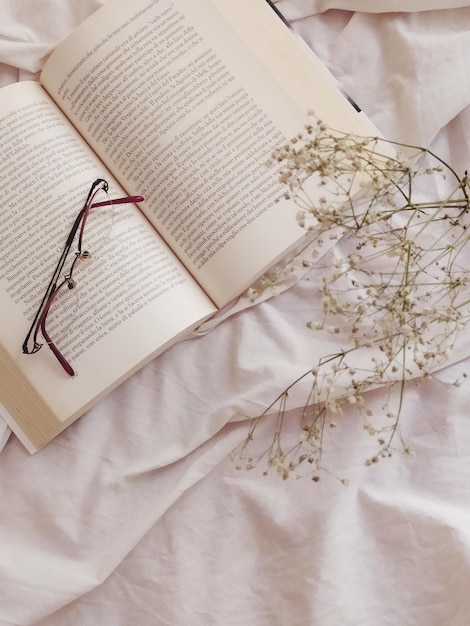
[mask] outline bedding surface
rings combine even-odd
[[[248,294],[198,335],[175,346],[139,372],[33,458],[4,426],[0,437],[0,626],[187,626],[467,626],[470,622],[470,465],[469,340],[464,332],[452,363],[427,380],[411,380],[404,389],[400,428],[414,455],[395,454],[368,468],[365,462],[375,447],[352,409],[344,412],[325,444],[324,463],[328,469],[317,483],[308,478],[283,480],[261,463],[251,471],[238,470],[229,453],[248,436],[248,415],[258,415],[299,373],[310,367],[318,346],[305,325],[312,313],[313,275],[299,268],[280,279],[278,296],[268,294],[252,307]],[[328,67],[346,91],[387,138],[432,148],[462,174],[470,164],[470,4],[462,0],[335,0],[281,0],[275,4]],[[0,86],[36,76],[52,46],[104,2],[96,0],[0,0]],[[302,400],[293,395],[284,420],[284,436],[294,444],[298,438]],[[259,424],[253,444],[260,453],[272,442],[276,421],[268,417]],[[388,401],[387,388],[369,393],[370,406],[378,410]]]

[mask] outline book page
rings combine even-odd
[[[264,0],[198,0],[135,0],[111,0],[67,39],[50,58],[42,74],[42,83],[123,185],[132,194],[139,188],[146,199],[141,208],[219,307],[243,290],[269,265],[304,236],[295,219],[296,208],[285,201],[277,203],[280,193],[275,170],[265,167],[272,150],[303,127],[309,107],[329,115],[329,121],[353,130],[364,129],[357,113],[338,90],[320,64],[317,68],[299,47],[288,30]]]
[[[20,403],[24,395],[33,397],[31,389],[39,390],[43,401],[60,419],[67,420],[165,347],[178,335],[215,311],[215,307],[134,204],[115,205],[111,214],[107,213],[106,236],[99,248],[91,249],[91,258],[78,260],[73,276],[77,286],[69,292],[64,286],[64,298],[51,306],[47,331],[78,375],[72,378],[64,371],[40,334],[43,347],[35,354],[22,354],[22,344],[59,258],[71,226],[83,205],[92,182],[98,177],[106,179],[111,187],[106,198],[118,198],[126,195],[89,149],[38,83],[25,82],[11,85],[0,91],[0,156],[2,163],[0,175],[0,202],[2,207],[0,225],[0,288],[1,316],[0,341],[2,368],[0,395],[8,411],[20,419],[26,419],[28,412]],[[95,241],[93,228],[103,228],[104,211],[93,209],[83,237],[84,244]],[[72,248],[63,273],[70,269],[76,247]],[[22,376],[12,374],[21,371],[28,381],[21,383]],[[39,411],[37,398],[33,407]]]

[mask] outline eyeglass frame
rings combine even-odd
[[[106,206],[141,202],[145,199],[141,196],[127,196],[120,198],[107,200],[94,203],[93,200],[97,193],[101,190],[107,193],[109,189],[108,182],[104,179],[98,178],[92,183],[85,202],[82,208],[77,215],[68,235],[58,262],[55,268],[44,295],[34,317],[32,323],[22,345],[22,353],[31,355],[39,351],[44,344],[37,340],[40,331],[45,341],[64,370],[71,377],[76,375],[75,371],[51,338],[46,328],[46,321],[51,306],[61,290],[66,284],[69,289],[73,289],[77,285],[72,275],[78,259],[86,259],[91,256],[90,252],[83,249],[83,237],[87,220],[91,210]],[[64,275],[64,279],[58,284],[59,279],[71,250],[78,230],[79,232],[77,246],[77,250],[68,272]],[[32,338],[33,344],[32,350],[29,345]]]

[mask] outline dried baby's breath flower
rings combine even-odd
[[[437,155],[423,148],[397,144],[375,137],[361,137],[333,130],[312,114],[305,128],[291,142],[273,151],[271,162],[279,170],[279,182],[297,206],[297,221],[316,242],[311,261],[303,266],[316,272],[318,288],[314,296],[324,309],[322,319],[313,319],[306,324],[311,331],[331,333],[341,339],[346,347],[339,352],[313,361],[312,367],[282,392],[262,415],[278,407],[277,422],[272,446],[260,456],[284,479],[300,476],[305,465],[316,483],[320,471],[324,471],[323,456],[328,432],[338,430],[346,405],[362,419],[364,430],[374,437],[380,448],[364,462],[369,466],[392,455],[394,440],[398,440],[405,455],[411,455],[411,448],[403,442],[400,427],[406,381],[415,376],[427,377],[448,360],[458,334],[469,321],[470,268],[465,265],[462,253],[470,238],[469,197],[470,184],[466,173],[461,177]],[[290,389],[309,377],[313,380],[303,413],[304,419],[298,442],[286,450],[282,444],[285,412]],[[330,255],[331,265],[321,272],[315,262],[320,244],[341,238],[340,256]],[[441,176],[448,186],[443,199],[426,197],[420,181],[425,176]],[[367,406],[365,393],[385,385],[389,390],[389,402],[378,412]],[[246,456],[259,416],[251,424],[249,436],[234,456],[240,462],[249,460],[248,466],[254,465],[252,454]],[[370,352],[369,366],[358,371],[353,362],[358,350]],[[261,288],[275,290],[275,284],[267,278]]]

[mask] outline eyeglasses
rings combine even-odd
[[[90,258],[91,252],[84,248],[84,240],[85,228],[89,222],[89,215],[92,210],[122,204],[141,202],[144,198],[140,196],[128,196],[116,199],[107,199],[102,201],[94,202],[97,194],[101,192],[107,193],[109,187],[107,181],[103,179],[96,179],[91,186],[84,205],[78,214],[67,237],[65,244],[48,286],[35,315],[32,323],[23,343],[22,349],[24,354],[33,354],[39,351],[43,344],[37,341],[40,333],[58,361],[67,374],[74,377],[75,371],[51,338],[47,330],[46,325],[51,308],[59,295],[67,289],[72,290],[77,286],[73,276],[77,261]],[[60,282],[59,280],[78,231],[77,247],[72,263]],[[92,233],[92,229],[87,227],[86,240]]]

